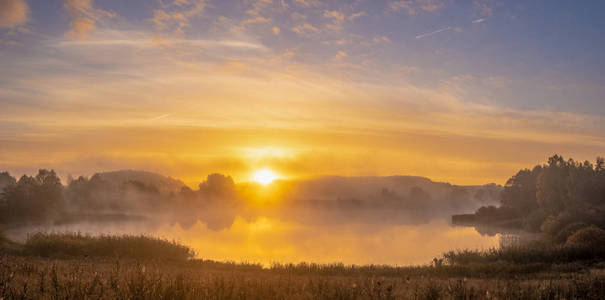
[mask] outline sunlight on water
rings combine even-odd
[[[179,225],[163,226],[155,233],[161,236],[172,237],[194,248],[199,258],[223,261],[256,262],[268,265],[274,262],[286,263],[291,262],[308,262],[325,263],[342,262],[346,264],[390,264],[394,265],[425,264],[445,251],[457,249],[483,249],[499,246],[499,236],[482,236],[473,227],[451,227],[444,219],[421,225],[389,225],[347,224],[326,226],[302,224],[264,217],[259,217],[252,220],[237,217],[231,227],[223,230],[215,231],[209,229],[201,221],[186,230]]]
[[[41,231],[48,232],[80,232],[86,234],[142,234],[156,236],[180,242],[193,248],[198,258],[214,260],[259,263],[269,267],[274,262],[285,263],[311,262],[316,263],[375,264],[408,265],[426,264],[446,251],[460,249],[485,249],[499,246],[501,234],[492,236],[482,235],[472,227],[453,227],[441,218],[425,224],[405,225],[398,225],[379,223],[362,223],[344,222],[337,224],[313,223],[307,224],[270,217],[259,217],[248,219],[238,216],[231,225],[221,230],[210,229],[200,221],[185,229],[180,224],[135,222],[113,223],[86,223],[40,227],[26,227],[18,229],[7,230],[6,233],[11,239],[24,242],[28,234]]]

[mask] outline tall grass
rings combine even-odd
[[[236,265],[231,269],[195,262],[177,263],[166,261],[146,261],[107,259],[85,259],[81,258],[54,260],[32,257],[0,256],[0,298],[5,299],[601,299],[605,291],[605,274],[601,272],[585,274],[566,274],[550,273],[528,278],[491,279],[454,277],[442,278],[421,275],[417,276],[379,276],[370,274],[355,276],[328,275],[314,272],[299,275],[282,273],[280,269],[239,270]]]
[[[159,259],[186,260],[193,257],[194,253],[192,249],[176,242],[142,235],[137,236],[133,235],[103,235],[95,236],[78,233],[37,233],[28,237],[24,245],[24,250],[26,254],[47,257],[76,256],[105,257],[111,257],[141,259]]]
[[[605,293],[605,273],[602,254],[605,250],[588,247],[568,247],[537,244],[527,247],[507,247],[482,251],[465,250],[448,252],[431,264],[420,266],[356,265],[303,263],[297,264],[274,264],[269,269],[257,264],[224,263],[191,258],[194,254],[189,248],[175,242],[144,236],[93,236],[76,233],[41,233],[30,236],[23,246],[10,242],[11,247],[20,246],[19,252],[0,251],[0,299],[497,299],[601,299]]]
[[[493,248],[486,250],[457,250],[446,252],[443,256],[444,263],[448,265],[466,265],[476,263],[486,263],[491,264],[495,263],[522,264],[534,264],[538,263],[555,264],[560,264],[576,262],[580,261],[585,262],[597,262],[605,259],[605,247],[597,245],[583,245],[569,246],[547,243],[537,242],[528,245],[507,247]]]

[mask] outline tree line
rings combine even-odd
[[[490,206],[481,207],[474,215],[474,220],[478,223],[500,226],[521,228],[533,232],[541,232],[560,242],[564,242],[566,237],[575,231],[584,227],[594,226],[600,228],[605,228],[605,160],[598,156],[594,164],[588,161],[580,162],[573,159],[565,159],[559,155],[554,155],[548,159],[547,164],[537,165],[530,169],[521,170],[507,181],[501,193],[501,203],[500,207]]]

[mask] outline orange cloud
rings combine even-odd
[[[64,5],[71,16],[70,29],[66,34],[69,37],[81,39],[87,38],[88,34],[96,29],[96,21],[104,17],[108,17],[110,18],[115,17],[115,13],[99,9],[93,7],[93,0],[67,0]]]
[[[13,28],[25,24],[29,19],[29,7],[27,3],[23,0],[0,0],[0,28]]]
[[[161,8],[154,10],[152,21],[157,29],[163,31],[172,31],[178,35],[184,35],[184,29],[189,26],[189,20],[194,17],[198,16],[204,12],[206,5],[206,0],[177,0],[171,5],[161,2]]]
[[[292,31],[298,34],[302,34],[315,33],[319,32],[319,29],[312,25],[308,23],[303,23],[305,24],[298,25],[293,28],[292,27]]]

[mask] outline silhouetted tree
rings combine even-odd
[[[520,171],[508,180],[501,194],[501,208],[481,208],[476,212],[480,219],[489,221],[488,216],[498,215],[507,216],[511,219],[523,218],[524,227],[529,230],[541,231],[554,237],[569,224],[580,221],[589,224],[600,226],[605,226],[605,211],[602,207],[605,203],[605,181],[604,162],[603,158],[598,157],[594,166],[588,161],[578,162],[571,159],[565,160],[562,156],[554,155],[548,159],[548,164],[534,167],[531,171],[527,169]],[[509,214],[504,214],[508,210]]]
[[[7,172],[0,172],[0,193],[2,193],[2,191],[5,187],[16,184],[16,179],[13,177]]]
[[[2,196],[3,201],[5,204],[2,218],[4,222],[17,222],[21,223],[28,222],[42,222],[47,220],[62,209],[62,186],[60,180],[53,170],[49,170],[41,169],[35,177],[23,175],[16,184],[6,187]]]
[[[235,184],[232,177],[219,174],[210,174],[205,181],[199,184],[199,191],[205,199],[212,201],[219,200],[225,201],[226,200],[234,200],[236,196],[236,189]]]
[[[538,175],[542,170],[542,166],[536,166],[531,171],[527,169],[521,170],[507,181],[501,193],[501,202],[502,206],[515,209],[520,213],[528,213],[537,208],[538,206],[536,199],[536,184]]]
[[[602,157],[598,157],[597,156],[596,161],[595,171],[600,174],[601,173],[605,170],[605,159]]]

